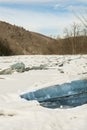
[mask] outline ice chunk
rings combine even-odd
[[[21,98],[24,98],[28,100],[37,100],[42,106],[49,107],[53,107],[68,106],[73,107],[81,105],[87,103],[87,80],[75,80],[77,81],[73,81],[70,83],[65,83],[61,85],[56,85],[40,89],[33,92],[29,92],[21,95]]]

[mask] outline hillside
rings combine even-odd
[[[87,52],[87,37],[79,37],[72,39],[74,38],[58,39],[58,40],[50,38],[50,37],[45,36],[38,33],[28,31],[21,27],[15,26],[17,25],[12,25],[8,23],[0,21],[0,55],[8,55],[6,56],[13,55],[22,55],[39,54],[46,54],[44,55],[51,54],[86,54]]]
[[[0,55],[17,55],[21,54],[19,55],[28,54],[51,54],[56,53],[57,55],[57,42],[54,41],[57,41],[53,39],[43,35],[36,33],[25,30],[24,28],[9,24],[5,22],[0,22]]]

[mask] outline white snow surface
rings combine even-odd
[[[50,55],[46,56],[40,55],[32,55],[28,56],[18,56],[4,57],[0,57],[0,70],[7,68],[11,65],[12,65],[18,62],[23,62],[26,66],[27,67],[32,67],[39,66],[41,65],[46,67],[46,69],[38,70],[31,70],[21,73],[14,72],[13,74],[9,75],[0,75],[0,130],[87,130],[87,106],[85,103],[84,105],[73,108],[63,109],[59,108],[55,109],[45,108],[39,105],[40,104],[36,101],[29,101],[20,98],[20,94],[27,92],[36,90],[37,89],[47,87],[52,85],[61,84],[73,81],[74,80],[87,79],[87,55],[71,55],[73,56],[67,55],[66,56],[60,55],[62,56],[56,55]]]

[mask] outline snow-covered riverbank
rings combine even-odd
[[[74,80],[87,79],[87,55],[67,56],[60,56],[56,55],[50,56],[39,56],[35,55],[37,56],[20,56],[4,57],[0,57],[0,70],[1,70],[5,69],[14,64],[19,62],[23,62],[27,68],[34,68],[30,70],[20,73],[15,72],[10,75],[0,75],[0,130],[30,130],[81,130],[86,130],[87,128],[87,123],[86,125],[87,119],[87,105],[85,104],[81,106],[70,109],[58,109],[60,108],[54,109],[50,109],[42,107],[41,107],[37,101],[27,101],[23,99],[20,98],[20,94],[41,88],[47,87],[51,85],[61,84],[70,82]]]

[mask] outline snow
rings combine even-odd
[[[40,104],[36,101],[29,101],[20,98],[20,95],[26,92],[33,91],[53,85],[67,83],[72,81],[77,80],[87,79],[87,55],[71,55],[73,56],[67,55],[66,56],[60,55],[62,56],[56,55],[50,55],[46,56],[40,55],[33,55],[29,56],[25,55],[27,56],[18,56],[4,57],[0,57],[0,70],[1,70],[5,69],[14,64],[18,62],[22,62],[24,63],[26,67],[30,67],[30,68],[34,67],[38,67],[39,68],[42,64],[43,68],[44,69],[34,69],[20,73],[14,72],[13,74],[9,75],[0,75],[0,130],[30,130],[81,130],[87,130],[87,104],[73,108],[63,109],[60,108],[52,109],[45,108],[39,105]]]

